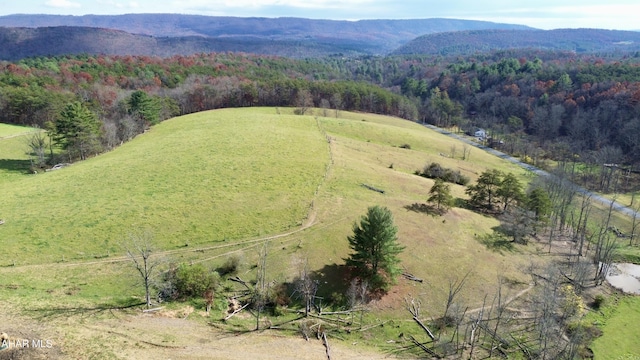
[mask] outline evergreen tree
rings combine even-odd
[[[470,203],[474,206],[487,209],[491,211],[498,199],[498,191],[501,185],[503,173],[496,169],[490,169],[482,173],[478,179],[476,184],[468,187],[466,192],[470,197]]]
[[[397,242],[397,228],[394,224],[391,211],[385,207],[375,206],[368,208],[367,214],[361,218],[360,223],[355,223],[353,227],[354,234],[348,237],[350,247],[354,252],[346,261],[346,265],[355,267],[360,276],[375,288],[380,288],[386,290],[391,283],[395,282],[395,278],[400,272],[398,265],[400,261],[396,256],[405,248]]]
[[[147,124],[156,124],[160,122],[160,118],[161,106],[159,102],[156,98],[149,96],[145,91],[138,90],[133,92],[128,102],[129,109],[129,113],[135,116]]]
[[[445,212],[451,208],[453,202],[453,198],[450,192],[450,187],[441,179],[436,179],[434,184],[430,190],[430,197],[428,198],[428,202],[435,203],[437,210]]]
[[[538,187],[530,191],[527,198],[527,209],[534,212],[534,217],[535,223],[534,230],[536,230],[540,227],[545,225],[548,220],[552,210],[552,203],[548,194],[543,188]]]
[[[101,125],[95,113],[79,102],[74,102],[66,105],[55,123],[49,126],[50,130],[50,134],[56,144],[62,147],[62,149],[68,151],[70,157],[78,157],[83,160],[91,153],[99,152],[99,137]]]
[[[522,185],[515,175],[511,173],[507,173],[503,178],[498,189],[497,194],[500,198],[503,204],[503,212],[506,211],[510,204],[522,200],[524,196]]]

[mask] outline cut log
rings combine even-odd
[[[401,274],[407,279],[413,281],[414,281],[422,283],[423,281],[423,279],[418,278],[412,274],[406,273]]]

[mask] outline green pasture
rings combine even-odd
[[[31,132],[35,130],[34,128],[15,125],[7,124],[0,123],[0,139],[1,139],[14,136]]]
[[[594,353],[596,359],[640,359],[640,342],[638,342],[638,324],[640,321],[640,298],[636,297],[626,296],[624,297],[611,297],[601,310],[587,315],[585,321],[597,325],[602,331],[602,336],[597,338],[592,344],[591,348]]]
[[[475,179],[486,169],[495,168],[517,174],[523,182],[530,179],[524,170],[473,147],[469,160],[462,160],[462,143],[405,120],[367,114],[340,112],[340,117],[295,116],[292,109],[248,108],[211,111],[175,118],[162,123],[115,150],[59,170],[33,175],[0,166],[0,218],[6,222],[0,227],[3,255],[0,259],[0,300],[37,319],[65,306],[89,308],[138,302],[144,293],[122,247],[130,232],[151,231],[156,248],[154,257],[163,259],[163,270],[171,263],[201,263],[214,269],[232,255],[242,259],[239,277],[252,281],[259,247],[268,244],[267,279],[277,282],[291,281],[306,260],[320,282],[319,295],[328,299],[346,293],[344,259],[350,254],[346,237],[369,206],[380,205],[390,208],[399,229],[399,241],[407,248],[400,256],[404,270],[425,281],[421,283],[401,279],[381,301],[372,305],[368,318],[377,321],[408,319],[403,300],[410,296],[421,300],[423,317],[436,318],[442,315],[449,283],[470,275],[458,301],[470,309],[482,306],[483,298],[492,299],[500,275],[509,285],[504,291],[510,296],[527,287],[530,279],[523,271],[531,262],[537,244],[493,250],[481,239],[500,224],[495,218],[456,207],[440,218],[412,210],[411,205],[425,203],[433,181],[412,174],[429,162],[437,162]],[[0,140],[3,158],[24,161],[28,159],[24,137]],[[450,185],[454,197],[465,198],[464,186]],[[395,331],[387,328],[378,330],[383,337]],[[384,194],[367,189],[363,184],[384,190]]]
[[[433,181],[413,175],[413,171],[434,160],[474,178],[491,165],[525,176],[523,171],[474,148],[470,161],[445,156],[456,141],[407,121],[375,115],[341,112],[342,119],[293,115],[292,109],[251,108],[218,110],[176,118],[163,123],[113,151],[62,169],[37,175],[17,173],[0,182],[3,200],[0,204],[0,217],[6,221],[0,229],[4,251],[0,272],[6,275],[0,283],[9,290],[0,295],[8,301],[19,296],[21,302],[45,304],[60,297],[70,303],[104,303],[142,294],[121,248],[129,233],[150,230],[159,252],[169,262],[201,262],[215,268],[230,255],[241,256],[245,264],[241,274],[247,280],[255,276],[252,265],[263,238],[289,232],[293,234],[269,240],[269,278],[280,281],[291,280],[305,258],[328,284],[322,291],[328,295],[345,290],[340,279],[341,266],[349,253],[346,237],[367,207],[378,204],[389,207],[395,215],[401,241],[408,249],[401,255],[405,269],[426,280],[424,284],[403,284],[402,295],[429,293],[424,304],[436,312],[445,296],[447,283],[471,271],[473,280],[463,294],[474,306],[502,274],[521,284],[524,280],[518,269],[527,259],[524,253],[500,254],[489,250],[475,238],[498,225],[497,220],[459,208],[440,218],[407,209],[412,203],[424,203]],[[464,187],[451,186],[455,197],[464,197]],[[386,190],[384,195],[362,187],[362,183]],[[14,149],[13,158],[24,159],[26,152]],[[309,228],[299,230],[306,222],[314,222]],[[398,147],[408,142],[412,149]],[[14,148],[25,146],[16,141]]]
[[[129,233],[142,229],[153,232],[159,249],[168,249],[249,238],[282,232],[300,225],[306,218],[313,195],[323,176],[328,160],[327,144],[312,117],[277,115],[274,110],[229,110],[207,112],[167,121],[113,151],[66,168],[37,175],[25,175],[18,181],[0,183],[3,198],[0,204],[0,217],[6,221],[1,228],[4,252],[2,266],[10,263],[19,265],[91,258],[122,253],[121,243]]]

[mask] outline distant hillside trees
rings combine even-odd
[[[389,285],[395,282],[395,277],[401,273],[398,265],[400,261],[397,256],[405,249],[398,243],[397,234],[397,228],[394,224],[391,211],[387,207],[374,206],[368,208],[367,214],[361,218],[360,222],[353,225],[353,235],[348,237],[349,246],[353,252],[346,261],[347,266],[352,266],[363,281],[367,281],[373,289],[388,289]]]

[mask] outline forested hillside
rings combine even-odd
[[[410,98],[419,109],[420,120],[445,127],[455,126],[467,132],[479,127],[486,128],[491,136],[504,143],[495,145],[510,153],[528,156],[541,166],[544,159],[566,160],[575,159],[599,165],[621,163],[638,165],[640,158],[640,53],[625,54],[579,55],[572,52],[561,52],[534,50],[507,50],[462,57],[414,56],[346,60],[343,64],[355,79],[373,82]]]
[[[530,29],[525,26],[469,20],[449,19],[375,20],[347,21],[305,19],[303,18],[254,18],[205,16],[172,14],[128,14],[111,16],[97,15],[73,16],[45,15],[12,15],[0,17],[0,26],[11,27],[88,27],[120,30],[133,34],[140,34],[163,38],[171,38],[182,37],[183,48],[181,54],[186,55],[196,52],[186,52],[190,41],[210,39],[215,39],[219,41],[205,41],[209,46],[209,51],[241,51],[265,54],[273,54],[275,50],[283,50],[278,44],[302,46],[308,53],[303,56],[334,53],[385,54],[405,43],[421,35],[446,31],[489,29]],[[275,42],[276,48],[265,53],[271,43]],[[135,48],[120,49],[132,55]],[[136,53],[136,55],[163,55],[159,53]],[[51,47],[46,47],[50,51],[39,54],[54,54]],[[293,55],[284,51],[276,54],[287,56]],[[223,44],[226,48],[214,48],[215,44]],[[238,43],[241,47],[232,47]]]
[[[477,127],[487,128],[495,146],[542,166],[547,159],[603,164],[640,165],[640,58],[638,54],[589,56],[572,53],[529,50],[510,50],[466,57],[448,58],[428,56],[414,57],[393,57],[327,58],[302,61],[282,58],[228,53],[163,58],[134,56],[83,56],[29,59],[14,63],[2,63],[0,78],[0,122],[52,128],[66,104],[78,100],[99,116],[101,126],[95,151],[112,147],[131,138],[151,124],[176,115],[223,107],[266,106],[295,106],[303,113],[311,106],[325,108],[326,112],[345,109],[391,115],[471,132]],[[613,190],[601,183],[602,190]]]
[[[414,104],[404,97],[366,82],[340,81],[350,76],[341,76],[338,70],[330,67],[326,63],[244,55],[230,54],[204,54],[185,57],[179,56],[169,58],[118,56],[39,58],[24,60],[19,63],[2,63],[0,73],[0,122],[36,126],[60,133],[61,113],[70,104],[78,102],[85,108],[99,117],[100,127],[83,135],[88,139],[76,147],[60,138],[59,145],[68,150],[70,158],[81,157],[110,148],[130,139],[152,124],[177,115],[224,107],[269,106],[295,106],[302,115],[310,106],[388,114],[409,119],[417,119],[417,110]],[[76,108],[75,110],[86,113],[85,109]]]
[[[428,34],[417,38],[395,50],[391,54],[402,55],[431,54],[444,55],[466,55],[481,52],[510,49],[523,49],[530,48],[551,50],[574,51],[578,53],[613,52],[619,51],[624,52],[640,50],[640,32],[594,29],[520,30],[497,29],[488,29]]]

